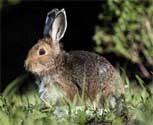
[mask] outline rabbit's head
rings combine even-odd
[[[31,49],[28,54],[27,58],[25,61],[25,68],[31,72],[37,75],[39,75],[50,70],[55,68],[55,60],[60,53],[60,44],[59,42],[62,37],[63,37],[66,30],[67,24],[66,14],[64,9],[63,9],[59,11],[56,9],[54,9],[54,12],[52,9],[51,13],[49,13],[51,17],[49,17],[53,20],[49,21],[50,24],[47,23],[45,26],[45,36],[44,38],[39,40]],[[48,21],[48,17],[47,16],[46,22]],[[46,32],[47,27],[48,29],[48,33]]]

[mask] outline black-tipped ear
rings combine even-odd
[[[58,42],[64,35],[67,27],[67,20],[66,13],[64,9],[63,9],[59,11],[56,16],[55,19],[54,19],[52,24],[50,28],[49,34],[52,39],[54,42]]]
[[[47,13],[47,15],[44,28],[43,35],[46,37],[50,36],[49,35],[49,31],[52,24],[56,16],[59,11],[56,7],[55,9],[52,9],[51,11]]]

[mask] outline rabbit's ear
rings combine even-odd
[[[44,29],[43,34],[46,38],[47,37],[49,36],[49,31],[54,19],[55,19],[56,16],[59,10],[56,8],[54,9],[53,9],[49,12],[47,13],[47,17],[46,17]]]
[[[66,13],[64,9],[62,9],[62,10],[58,12],[53,22],[50,30],[49,33],[50,36],[54,42],[57,42],[63,37],[67,27],[67,22]]]

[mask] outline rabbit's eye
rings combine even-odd
[[[46,52],[45,49],[41,48],[40,50],[39,48],[39,55],[45,55]]]

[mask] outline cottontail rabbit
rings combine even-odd
[[[124,93],[124,89],[123,85],[120,80],[120,78],[118,74],[112,65],[104,58],[94,53],[89,52],[85,51],[76,51],[66,52],[61,49],[59,40],[63,37],[67,27],[67,20],[65,10],[63,9],[59,11],[58,9],[54,9],[48,14],[44,31],[44,38],[39,40],[32,48],[29,52],[26,60],[25,61],[25,66],[27,70],[31,72],[37,77],[37,81],[39,88],[40,97],[45,100],[50,99],[54,104],[64,96],[68,97],[72,101],[77,93],[82,94],[84,90],[85,97],[85,101],[88,97],[92,102],[98,102],[101,98],[106,97],[107,99],[110,95],[115,96]],[[55,89],[57,85],[59,89]]]

